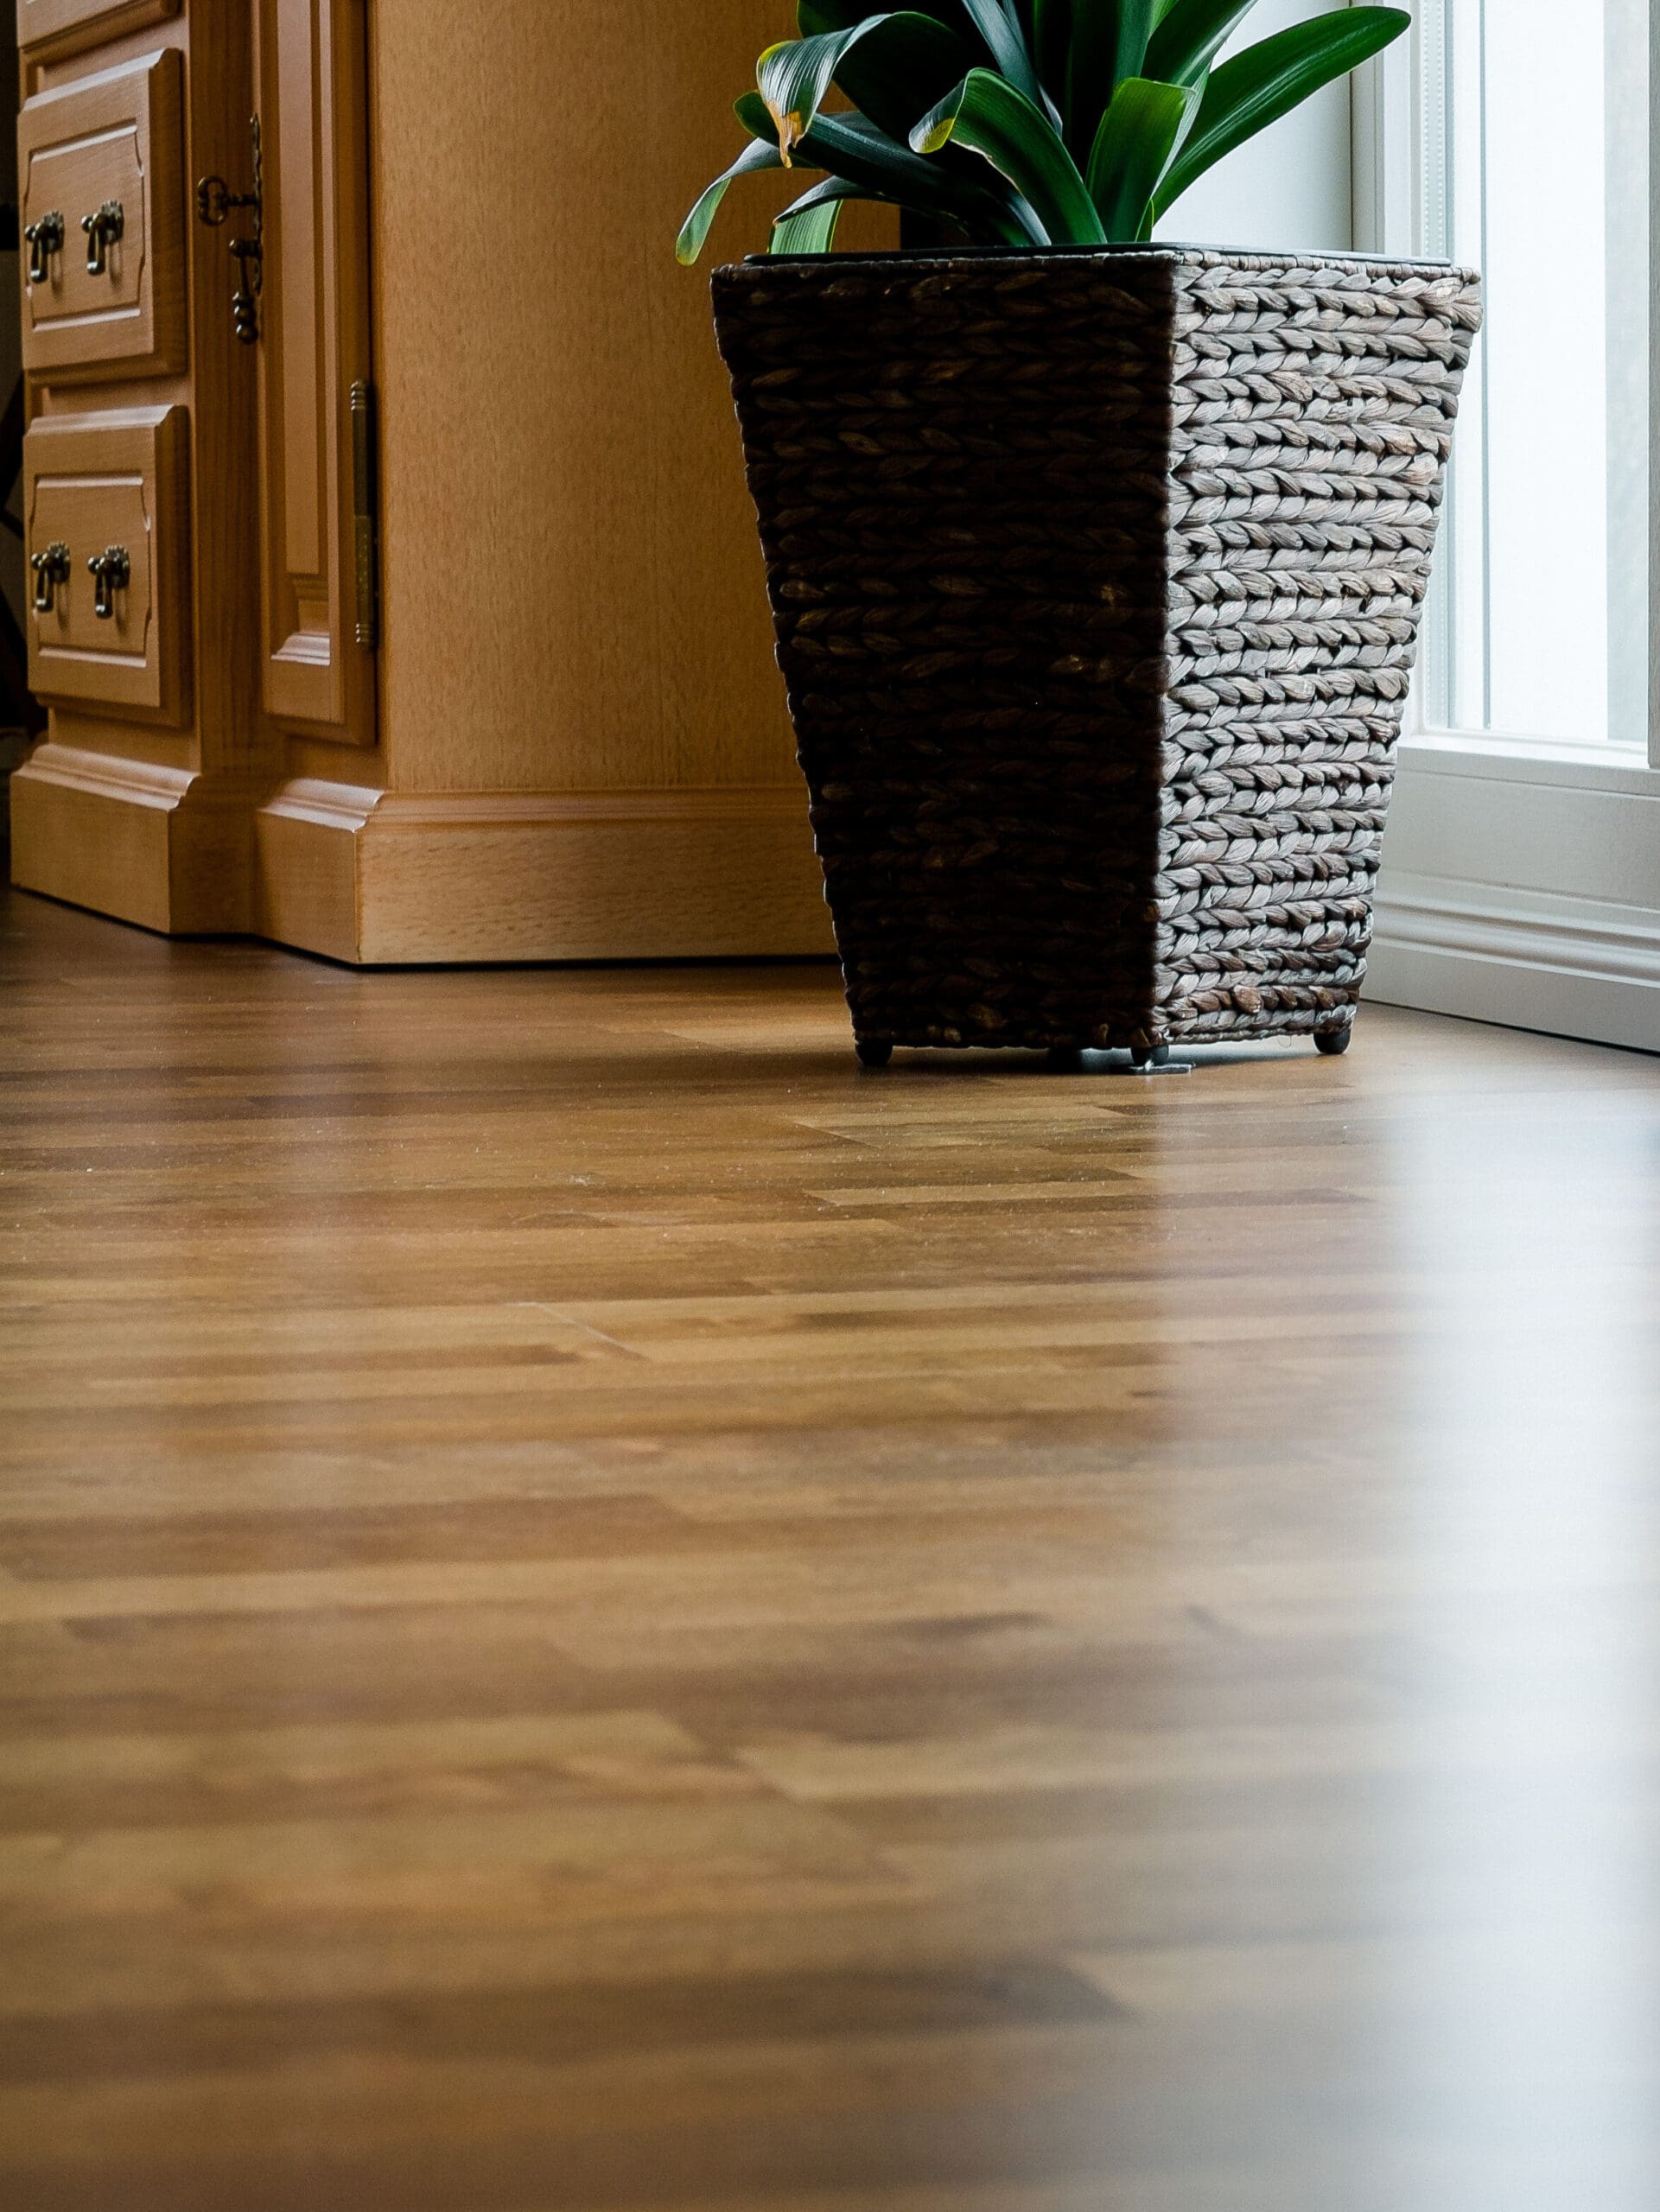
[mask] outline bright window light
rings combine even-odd
[[[1640,747],[1646,742],[1649,689],[1649,0],[1422,0],[1419,35],[1423,165],[1420,197],[1426,249],[1477,264],[1485,273],[1488,321],[1466,385],[1441,569],[1427,632],[1422,706],[1428,725],[1577,744]]]

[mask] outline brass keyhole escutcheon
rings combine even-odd
[[[71,556],[68,546],[61,541],[55,541],[30,556],[30,566],[35,578],[35,588],[32,603],[35,613],[44,614],[53,612],[56,588],[68,582],[71,574]]]
[[[114,614],[113,592],[117,589],[125,589],[130,582],[130,563],[126,548],[111,545],[101,553],[89,556],[86,566],[95,581],[94,615],[99,620],[111,620]]]
[[[81,227],[88,240],[86,271],[91,276],[103,276],[108,272],[108,246],[122,238],[124,229],[124,212],[120,200],[106,200],[94,213],[81,218]]]
[[[258,302],[263,283],[263,158],[260,121],[257,115],[250,122],[252,167],[252,189],[245,193],[232,193],[223,177],[216,174],[200,178],[195,193],[198,219],[208,227],[222,227],[233,209],[250,209],[252,216],[251,235],[231,238],[228,250],[238,266],[238,281],[232,300],[233,334],[241,344],[254,345],[260,335]]]
[[[61,251],[65,237],[65,219],[61,211],[51,209],[27,226],[23,234],[29,247],[29,280],[31,285],[43,284],[50,280],[52,257]]]

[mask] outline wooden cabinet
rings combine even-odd
[[[22,253],[27,404],[24,529],[36,600],[29,615],[31,677],[49,709],[47,735],[11,781],[13,873],[20,884],[157,928],[182,931],[245,929],[251,920],[251,813],[273,777],[272,753],[256,710],[255,391],[248,350],[233,337],[225,238],[194,219],[194,180],[245,162],[251,89],[251,30],[240,4],[184,9],[163,0],[20,0],[19,198],[29,212],[62,217],[62,244],[35,276]]]
[[[772,645],[759,553],[703,281],[677,268],[671,245],[684,206],[730,155],[728,99],[776,28],[776,0],[720,0],[666,24],[651,162],[621,181],[614,156],[641,131],[639,79],[626,52],[595,39],[582,0],[493,0],[487,22],[447,0],[18,0],[25,99],[21,186],[29,211],[62,213],[64,246],[23,294],[29,372],[29,555],[69,546],[67,584],[35,619],[33,666],[51,726],[14,783],[14,871],[20,883],[172,931],[247,929],[353,963],[818,952],[830,942]],[[119,200],[122,228],[95,280],[80,219]],[[86,561],[124,546],[125,579],[100,613]],[[747,210],[763,224],[768,186],[759,180]]]

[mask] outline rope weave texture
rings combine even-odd
[[[1462,376],[1481,316],[1475,276],[1445,267],[1154,247],[1123,253],[771,260],[716,272],[716,326],[735,389],[784,672],[856,1033],[899,1044],[1118,1046],[1345,1027],[1363,980],[1379,850]]]

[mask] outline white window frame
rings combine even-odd
[[[1650,531],[1653,545],[1647,759],[1641,745],[1573,745],[1536,732],[1472,732],[1452,728],[1420,685],[1402,748],[1400,777],[1385,854],[1368,995],[1391,1002],[1660,1052],[1660,435],[1650,441]],[[1444,240],[1447,156],[1440,118],[1422,95],[1424,40],[1442,35],[1441,0],[1411,0],[1414,29],[1354,79],[1353,190],[1355,245],[1387,257],[1417,258]],[[1660,67],[1650,61],[1651,289],[1660,287]],[[1660,314],[1651,334],[1652,404],[1660,405]],[[1460,559],[1456,506],[1437,563]],[[1427,626],[1446,621],[1445,598],[1433,594]]]

